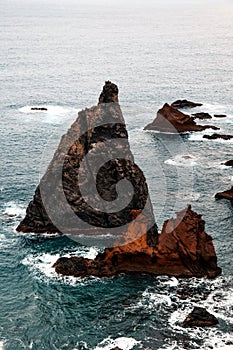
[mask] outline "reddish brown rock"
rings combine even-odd
[[[213,278],[220,274],[221,270],[217,265],[217,259],[211,237],[204,230],[205,223],[201,216],[191,210],[191,205],[188,208],[178,213],[176,218],[168,220],[165,222],[161,233],[158,238],[158,242],[156,246],[148,246],[146,237],[147,227],[147,220],[142,214],[140,217],[140,225],[130,224],[129,228],[124,237],[125,244],[111,248],[106,248],[103,253],[98,254],[94,260],[79,257],[61,258],[54,264],[55,271],[59,274],[81,277],[92,275],[100,277],[107,276],[111,276],[122,273],[132,274],[139,273],[146,273],[156,275],[165,275],[181,277],[204,277]],[[132,237],[137,235],[137,229],[142,233],[141,237],[132,242]]]
[[[227,191],[217,193],[215,196],[216,199],[225,199],[233,201],[233,185],[230,190],[225,190]]]
[[[172,103],[172,107],[178,108],[182,109],[180,108],[194,108],[199,106],[203,106],[202,105],[201,103],[197,103],[189,101],[185,99],[183,100],[178,100]]]
[[[183,113],[167,103],[157,112],[157,116],[154,121],[146,126],[143,130],[153,130],[163,132],[170,132],[174,133],[179,132],[177,133],[196,131],[202,131],[206,129],[211,128],[215,130],[220,129],[214,126],[204,125],[197,125],[193,118],[188,115]]]
[[[185,327],[208,327],[216,325],[219,323],[217,318],[213,315],[208,312],[205,308],[199,307],[195,307],[193,310],[187,317],[184,321],[183,324]]]

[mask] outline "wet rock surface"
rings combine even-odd
[[[187,317],[184,321],[183,324],[185,327],[206,327],[213,326],[218,324],[218,319],[213,315],[208,312],[205,308],[199,307],[195,307],[193,310]]]
[[[203,119],[201,120],[208,119],[212,119],[212,117],[209,113],[201,112],[200,113],[196,113],[191,115],[195,118],[193,119]]]
[[[211,135],[204,135],[203,138],[213,140],[220,139],[227,140],[231,140],[233,137],[233,135],[227,135],[215,133]]]
[[[170,105],[173,107],[182,109],[180,108],[194,108],[199,106],[203,106],[202,105],[201,103],[196,103],[185,99],[183,100],[177,100]]]
[[[217,193],[215,196],[216,199],[225,199],[233,201],[233,185],[230,190],[225,190],[227,191]]]

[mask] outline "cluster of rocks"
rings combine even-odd
[[[101,229],[115,229],[119,233],[112,248],[107,248],[94,259],[89,259],[75,256],[59,258],[53,266],[58,274],[79,277],[94,275],[99,277],[116,275],[122,273],[132,274],[141,273],[182,277],[203,277],[214,278],[220,274],[221,270],[217,264],[217,259],[212,239],[205,231],[205,223],[201,216],[193,211],[191,205],[177,213],[177,217],[165,221],[161,234],[158,233],[145,177],[140,169],[135,165],[128,141],[128,134],[118,99],[118,87],[108,81],[103,88],[98,105],[80,112],[77,119],[63,137],[47,170],[35,192],[33,200],[29,203],[25,217],[16,229],[20,232],[49,233],[57,233],[68,232],[74,235],[80,233],[85,234],[85,230],[72,224],[72,220],[66,212],[66,207],[62,205],[60,193],[64,192],[65,197],[73,213],[84,221],[93,226],[93,236],[102,233]],[[82,195],[77,178],[82,179],[87,185],[91,194],[94,190],[92,182],[94,176],[93,169],[97,154],[107,152],[111,160],[102,168],[96,185],[99,195],[106,201],[114,201],[117,197],[116,186],[119,181],[126,179],[132,183],[134,190],[134,194],[128,207],[118,212],[103,213],[88,205]],[[216,126],[196,124],[194,118],[209,119],[209,116],[201,114],[190,116],[181,112],[176,108],[191,108],[202,105],[185,100],[179,100],[170,105],[166,104],[158,111],[156,119],[150,124],[146,126],[144,130],[156,130],[164,132],[174,132],[200,131],[210,128],[217,130]],[[202,309],[196,308],[187,318],[184,322],[184,326],[199,326],[217,324],[216,319]],[[125,159],[120,159],[114,154],[114,149],[109,151],[105,147],[105,141],[121,139],[118,151],[124,149]],[[46,184],[50,192],[42,199],[41,188]],[[62,184],[59,183],[59,166],[62,161]],[[54,201],[61,203],[54,214]],[[128,192],[123,194],[125,199],[130,196]],[[51,215],[56,217],[56,223],[52,220]],[[81,164],[88,153],[89,158]],[[232,195],[233,189],[225,197]],[[47,211],[47,206],[51,209],[49,215]],[[56,188],[56,196],[52,191]],[[99,203],[96,198],[97,208]]]
[[[179,109],[188,108],[194,108],[198,106],[202,106],[202,104],[193,102],[186,100],[177,100],[170,105],[166,102],[161,109],[158,110],[157,115],[153,122],[147,125],[143,130],[149,130],[168,133],[178,133],[195,132],[202,131],[208,129],[219,130],[219,128],[213,125],[198,125],[195,121],[195,119],[202,119],[200,120],[212,119],[212,117],[209,113],[203,112],[195,113],[191,115],[191,116],[180,111]],[[207,134],[202,136],[205,139],[212,140],[216,140],[218,139],[227,141],[233,139],[233,135],[229,135],[214,133],[210,135]],[[232,188],[230,190],[216,194],[216,199],[224,198],[232,201]],[[214,117],[219,118],[224,118],[227,116],[224,114],[215,114]],[[224,163],[228,166],[231,166],[231,163]]]

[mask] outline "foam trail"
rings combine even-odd
[[[130,350],[136,345],[141,343],[137,341],[133,338],[121,337],[114,340],[109,337],[109,338],[104,339],[94,350],[110,350],[114,348],[114,347],[118,347],[123,350]]]
[[[16,202],[12,201],[5,204],[5,209],[3,213],[3,214],[8,216],[11,217],[23,217],[25,215],[26,211],[23,205],[17,204]]]

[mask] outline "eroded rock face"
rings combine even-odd
[[[153,130],[163,132],[171,132],[173,133],[178,132],[178,133],[194,131],[202,131],[206,129],[211,128],[215,130],[219,128],[214,126],[204,125],[197,125],[193,118],[188,115],[183,113],[167,103],[157,112],[157,116],[154,121],[146,126],[143,130]]]
[[[148,245],[154,245],[157,241],[157,229],[149,196],[147,184],[143,173],[136,165],[128,143],[128,136],[124,120],[118,100],[118,86],[108,81],[105,85],[99,99],[99,105],[80,112],[77,119],[68,131],[62,138],[57,150],[47,170],[35,192],[34,198],[29,204],[26,212],[26,216],[16,229],[20,232],[47,233],[83,234],[88,236],[104,234],[106,228],[114,230],[116,237],[126,232],[132,218],[131,210],[144,210],[144,214],[150,223],[146,237]],[[129,188],[120,192],[121,202],[126,203],[123,209],[119,209],[118,200],[117,184],[123,179],[129,181],[133,187],[133,191]],[[77,225],[77,218],[81,219],[83,226]],[[93,205],[89,204],[88,199],[92,200]]]
[[[233,136],[231,135],[227,135],[215,133],[211,135],[205,135],[202,137],[208,139],[212,140],[221,139],[225,140],[229,140],[233,138]]]
[[[187,317],[184,321],[183,324],[185,327],[206,327],[213,326],[219,323],[217,318],[213,315],[208,312],[205,308],[199,307],[195,307],[193,310]]]
[[[225,190],[227,191],[217,193],[215,196],[216,199],[225,199],[233,201],[233,185],[230,190]]]
[[[201,103],[197,103],[189,101],[185,99],[183,100],[178,100],[172,103],[172,107],[178,108],[182,109],[180,108],[194,108],[199,106],[203,106],[202,105]]]
[[[201,277],[206,276],[210,278],[214,278],[221,273],[221,269],[217,265],[217,259],[211,237],[205,233],[204,229],[205,223],[200,216],[192,210],[190,205],[188,208],[178,213],[176,218],[165,221],[161,234],[158,237],[158,241],[156,246],[148,246],[146,237],[147,227],[147,219],[142,214],[140,217],[140,225],[135,226],[133,222],[129,225],[128,231],[124,237],[125,244],[117,246],[113,248],[106,248],[103,253],[98,254],[94,260],[79,257],[61,258],[53,265],[58,274],[80,277],[91,275],[102,277],[103,276],[110,276],[122,273],[132,274],[133,273],[145,273],[157,275],[165,275],[181,277]],[[131,237],[135,235],[135,230],[140,230],[142,234],[141,237],[132,242]]]

